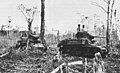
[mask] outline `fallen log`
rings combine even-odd
[[[5,56],[9,53],[7,49],[5,47],[4,49],[0,49],[0,57],[4,57]]]
[[[0,59],[1,58],[7,55],[9,52],[7,52],[5,53],[0,55]]]
[[[65,63],[62,63],[62,64],[52,71],[51,73],[55,73],[59,71],[59,69],[63,68],[61,67],[65,65]],[[74,61],[76,62],[72,62],[68,63],[68,66],[73,65],[79,64],[83,64],[82,61]]]

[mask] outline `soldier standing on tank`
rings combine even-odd
[[[78,24],[77,32],[78,32],[82,31],[80,29],[80,24]]]
[[[85,25],[82,25],[82,33],[84,31]]]

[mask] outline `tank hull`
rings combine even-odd
[[[101,54],[101,49],[98,47],[88,45],[88,46],[81,44],[83,45],[63,45],[63,47],[60,47],[59,52],[60,50],[61,54],[66,54],[72,56],[80,57],[93,58],[95,57],[95,53],[96,53],[100,52]]]

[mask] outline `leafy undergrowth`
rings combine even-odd
[[[120,56],[118,55],[115,56],[113,57],[114,56],[110,57],[109,57],[105,59],[105,63],[106,73],[120,73]]]
[[[16,37],[12,37],[10,38],[6,36],[2,37],[4,36],[0,36],[0,49],[5,48],[9,48],[10,46],[14,46],[17,42],[18,38]]]
[[[34,48],[25,50],[24,51],[14,47],[18,39],[18,37],[10,38],[9,39],[6,35],[5,37],[0,37],[0,53],[1,51],[2,50],[4,49],[10,52],[5,56],[1,58],[0,59],[0,73],[43,73],[41,72],[50,73],[53,69],[52,64],[52,60],[53,58],[56,53],[56,51],[54,50],[50,50],[53,48],[48,49],[46,53],[43,53]],[[54,47],[53,49],[55,49]]]
[[[28,50],[20,51],[19,49],[17,50],[13,50],[7,55],[1,58],[0,59],[0,72],[5,73],[43,73],[41,72],[49,73],[53,70],[52,65],[52,60],[54,55],[50,54],[50,53],[48,50],[47,52],[43,54],[43,53],[35,49],[33,50]],[[14,49],[13,47],[12,49]]]
[[[8,48],[10,49],[10,53],[2,58],[0,58],[0,72],[3,73],[44,73],[42,72],[48,73],[52,72],[53,68],[52,63],[53,58],[57,52],[55,49],[57,48],[52,48],[50,47],[47,51],[46,53],[42,53],[42,52],[34,48],[25,50],[23,51],[19,49],[17,49],[13,47],[10,47],[12,48]],[[120,73],[120,58],[119,56],[115,56],[113,57],[109,57],[104,60],[105,62],[106,73]],[[72,57],[67,57],[67,61],[73,61],[72,59],[73,59]],[[73,67],[73,68],[78,70],[80,66],[77,66]],[[74,59],[74,61],[80,60],[80,58],[74,58]]]

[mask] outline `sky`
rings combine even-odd
[[[104,8],[105,6],[105,2],[104,4],[103,0],[45,0],[45,24],[46,32],[49,33],[53,32],[52,29],[56,30],[60,30],[60,33],[65,33],[67,31],[75,31],[79,22],[81,15],[90,16],[94,15],[95,14],[99,15],[104,21],[106,16],[105,12],[98,7],[95,6],[90,3],[95,2],[96,2],[103,6]],[[25,5],[26,8],[32,8],[33,6],[38,8],[38,11],[40,11],[41,0],[0,0],[0,26],[4,24],[8,24],[8,16],[11,16],[12,23],[10,24],[15,27],[16,26],[21,27],[23,29],[27,29],[27,20],[26,22],[25,18],[18,8],[19,5],[21,4]],[[32,27],[40,26],[40,20],[41,20],[40,16],[40,12],[37,12],[35,16],[35,20],[33,22]],[[115,8],[119,9],[120,8],[120,1],[118,0],[116,0]],[[92,25],[91,23],[90,27]],[[119,10],[117,11],[120,12]],[[118,15],[120,15],[119,13]]]

